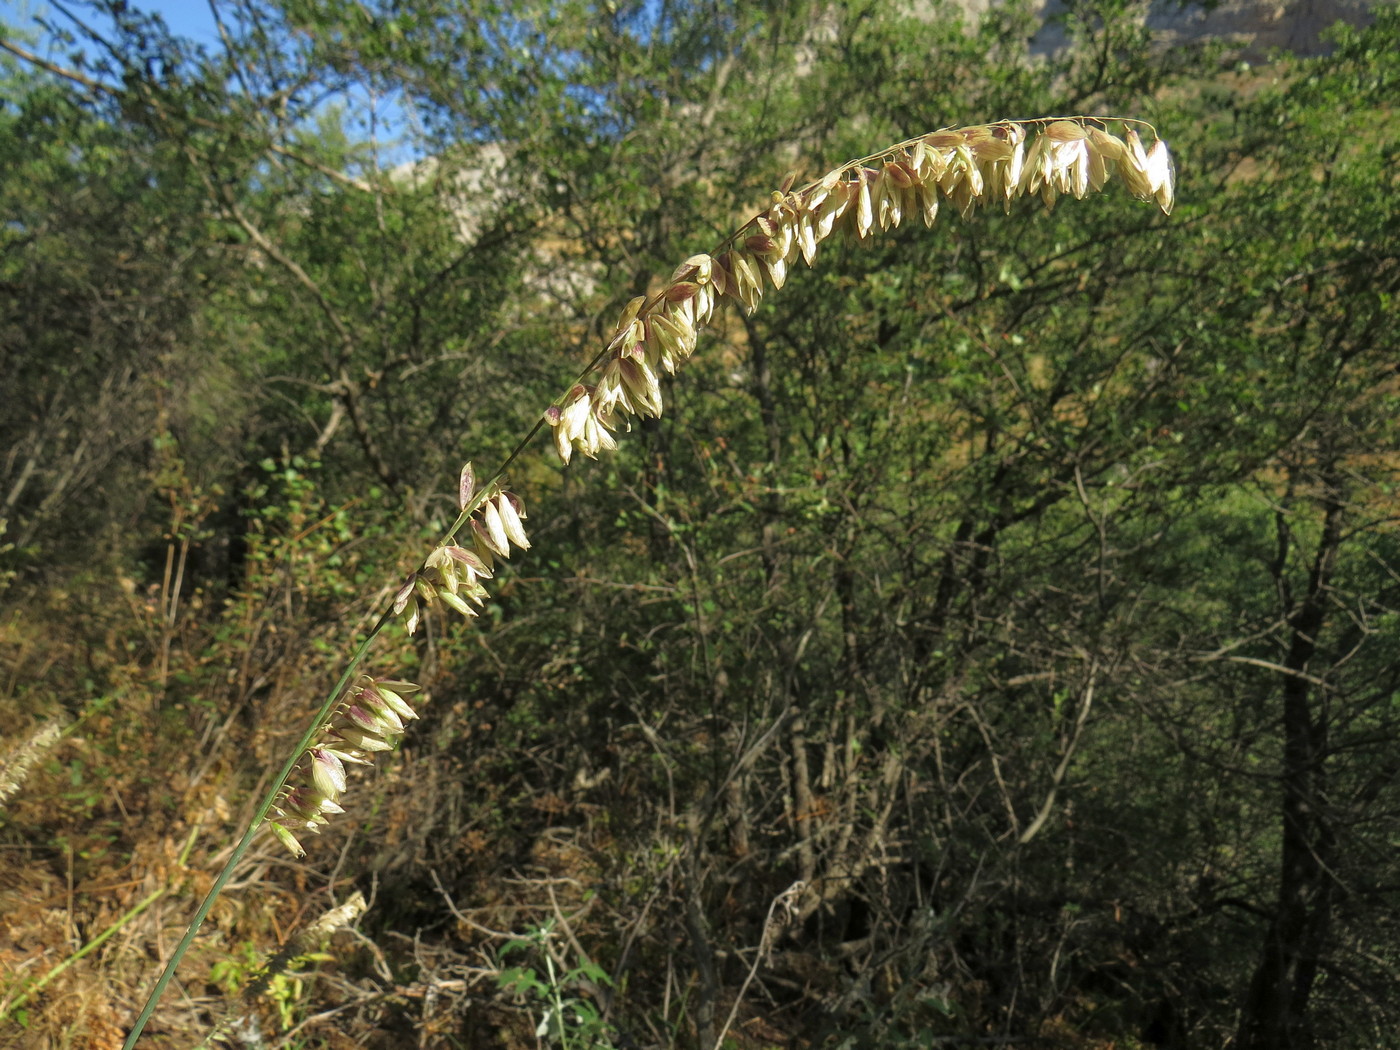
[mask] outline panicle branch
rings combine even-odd
[[[19,791],[33,767],[59,739],[65,727],[59,720],[50,720],[39,727],[26,739],[0,758],[0,810],[8,800]]]
[[[630,417],[661,416],[660,374],[674,374],[696,348],[697,333],[728,299],[752,314],[768,288],[781,289],[798,257],[812,267],[822,241],[839,232],[864,240],[916,216],[931,228],[943,201],[952,205],[966,220],[977,207],[997,203],[1008,211],[1015,198],[1037,196],[1050,208],[1061,195],[1082,199],[1117,175],[1135,197],[1154,202],[1168,215],[1174,203],[1174,170],[1165,142],[1157,136],[1149,150],[1129,121],[1121,138],[1104,129],[1110,118],[1075,117],[1003,122],[933,132],[839,167],[801,188],[773,194],[769,208],[749,221],[713,252],[686,258],[656,295],[636,297],[625,306],[607,345],[577,382],[545,411],[559,457],[566,465],[576,450],[590,457],[616,447],[615,430],[630,427]]]
[[[373,754],[394,749],[403,734],[406,722],[419,717],[405,698],[421,690],[411,682],[363,677],[348,689],[309,743],[267,816],[272,833],[297,857],[305,855],[295,831],[317,833],[330,816],[344,812],[338,801],[347,789],[346,764],[372,765]],[[394,596],[390,613],[401,620],[410,635],[420,627],[423,607],[444,606],[472,618],[489,593],[480,581],[492,578],[496,557],[508,558],[512,548],[530,548],[522,522],[526,515],[521,498],[492,484],[477,493],[470,462],[463,469],[459,483],[460,519],[445,539],[404,582]],[[467,534],[466,546],[456,543],[458,532]]]

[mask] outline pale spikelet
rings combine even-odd
[[[348,789],[347,764],[372,765],[373,754],[394,749],[408,721],[419,717],[404,697],[420,691],[418,686],[406,681],[363,677],[348,690],[297,764],[269,814],[267,825],[281,843],[298,858],[306,854],[295,832],[319,833],[331,816],[346,812],[338,802]]]
[[[499,510],[494,501],[487,501],[481,509],[481,520],[482,524],[481,535],[492,552],[503,557],[508,557],[510,548],[509,540],[506,534]]]
[[[42,725],[25,740],[0,759],[0,806],[19,791],[34,765],[57,741],[65,727],[59,720],[52,720]]]
[[[531,547],[521,520],[526,517],[522,501],[513,493],[504,492],[497,495],[493,501],[501,519],[503,530],[511,544],[523,550]]]
[[[1174,165],[1163,140],[1157,139],[1147,157],[1147,174],[1153,189],[1153,198],[1165,215],[1170,213],[1174,205],[1174,184],[1175,180]]]
[[[529,549],[530,543],[522,521],[528,516],[519,497],[492,484],[475,497],[475,508],[460,524],[468,545],[460,545],[451,537],[432,551],[419,569],[409,575],[394,596],[390,613],[401,618],[409,634],[416,633],[425,610],[441,606],[469,618],[477,616],[477,608],[484,604],[489,592],[481,581],[492,578],[496,557],[509,558],[512,548]]]
[[[871,185],[877,174],[871,169],[862,167],[858,172],[854,190],[855,208],[855,225],[857,236],[863,239],[871,232],[875,219]]]
[[[591,457],[616,445],[610,434],[632,416],[653,417],[661,415],[660,374],[673,374],[695,350],[699,330],[709,323],[714,309],[727,299],[752,314],[768,288],[782,289],[798,256],[810,267],[815,263],[821,242],[841,230],[862,240],[900,226],[914,212],[932,227],[944,199],[966,219],[980,206],[995,203],[1008,210],[1017,197],[1039,197],[1048,208],[1062,195],[1080,199],[1103,188],[1116,173],[1134,196],[1154,202],[1168,215],[1174,203],[1174,175],[1169,151],[1160,138],[1147,150],[1131,125],[1121,139],[1105,130],[1105,119],[1076,117],[1000,123],[936,131],[835,169],[806,186],[775,191],[768,209],[748,222],[712,253],[690,256],[655,295],[633,299],[624,310],[603,353],[588,370],[600,372],[596,387],[579,382],[545,412],[561,460],[567,464],[576,450]]]

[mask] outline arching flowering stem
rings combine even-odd
[[[388,615],[400,619],[410,635],[419,628],[425,610],[442,607],[472,618],[487,597],[496,559],[529,547],[522,500],[500,486],[505,470],[543,424],[551,428],[559,458],[567,464],[576,450],[590,457],[617,446],[613,433],[634,417],[658,417],[663,411],[661,375],[673,375],[696,349],[698,333],[727,301],[753,312],[769,289],[781,289],[798,258],[812,267],[824,240],[842,234],[864,240],[916,216],[931,228],[944,201],[966,218],[979,206],[998,204],[1008,211],[1017,197],[1039,197],[1048,208],[1062,195],[1081,199],[1117,176],[1132,194],[1170,213],[1174,200],[1173,168],[1165,142],[1155,136],[1147,149],[1130,121],[1120,137],[1107,131],[1108,120],[1097,118],[1048,118],[1031,121],[1010,121],[932,132],[839,167],[802,187],[775,192],[766,210],[750,219],[712,252],[686,258],[657,293],[632,299],[624,309],[606,346],[483,486],[468,462],[458,482],[459,517],[442,541],[396,591]],[[412,710],[374,701],[374,682],[352,688],[307,747],[268,819],[276,835],[295,852],[301,852],[293,830],[315,831],[340,808],[336,801],[345,790],[343,763],[368,763],[373,753],[393,748]],[[389,697],[411,690],[387,686]]]
[[[658,293],[628,302],[605,347],[523,437],[483,485],[468,463],[458,484],[459,515],[440,543],[397,590],[391,602],[364,636],[196,911],[124,1042],[124,1050],[131,1050],[205,919],[264,824],[297,856],[305,854],[294,832],[317,832],[328,817],[345,811],[338,802],[347,789],[346,764],[368,764],[375,753],[392,749],[415,712],[403,698],[419,690],[409,682],[355,676],[375,639],[397,617],[412,634],[425,607],[444,606],[469,617],[484,599],[496,558],[528,547],[521,499],[502,488],[505,472],[545,425],[552,428],[557,452],[566,464],[576,450],[588,456],[616,446],[612,433],[632,416],[655,417],[662,413],[661,374],[674,374],[695,350],[698,331],[727,300],[752,313],[768,288],[781,289],[798,255],[812,267],[822,242],[837,233],[864,238],[897,227],[912,214],[931,227],[945,200],[966,218],[979,206],[1036,195],[1049,207],[1061,196],[1084,197],[1117,176],[1132,194],[1170,213],[1174,200],[1174,172],[1166,144],[1154,134],[1148,149],[1130,120],[1076,117],[1013,121],[932,132],[847,164],[804,186],[774,193],[767,209],[739,228],[715,250],[685,259]],[[1125,125],[1121,137],[1106,130],[1112,121]]]

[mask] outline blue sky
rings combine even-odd
[[[160,15],[172,32],[214,50],[219,47],[219,38],[207,0],[132,0],[131,8]],[[43,0],[0,0],[0,24],[20,29],[26,42],[38,40],[32,46],[43,56],[64,65],[62,51],[56,54],[45,46],[41,28],[34,19],[49,14],[55,23],[62,24],[66,21]],[[378,105],[381,136],[394,137],[394,128],[405,124],[403,112],[395,101],[380,98]],[[401,144],[382,149],[380,163],[391,164],[415,158],[419,154],[411,145]],[[67,5],[81,18],[93,17],[93,12],[78,0]],[[92,18],[94,26],[104,27],[104,20]],[[350,107],[365,99],[349,99]]]
[[[160,14],[176,35],[184,36],[206,45],[214,45],[218,40],[213,20],[206,0],[136,0],[131,7]],[[6,24],[37,32],[34,16],[52,12],[45,0],[0,0],[0,20]],[[79,2],[71,5],[80,16],[92,13]],[[55,17],[55,21],[62,21],[61,17]]]

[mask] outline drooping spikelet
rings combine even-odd
[[[306,854],[294,832],[318,833],[332,815],[345,812],[338,802],[347,789],[346,764],[372,765],[372,755],[395,748],[407,722],[419,716],[404,698],[420,691],[412,682],[364,677],[348,690],[299,761],[269,814],[268,825],[279,840],[298,858]]]
[[[559,457],[567,464],[576,450],[591,457],[617,446],[611,433],[631,418],[661,415],[660,374],[673,374],[694,351],[698,332],[727,299],[752,313],[768,288],[781,289],[798,255],[811,267],[823,239],[843,231],[861,239],[896,227],[913,214],[932,227],[944,199],[966,219],[977,207],[996,203],[1007,209],[1017,197],[1037,196],[1049,207],[1061,196],[1083,197],[1099,190],[1116,174],[1135,197],[1155,202],[1165,215],[1174,204],[1174,172],[1165,142],[1159,138],[1146,150],[1132,126],[1121,138],[1108,132],[1098,118],[1048,119],[940,130],[899,144],[871,157],[845,164],[806,186],[774,194],[769,210],[753,218],[714,252],[685,259],[658,293],[628,302],[596,367],[545,411]]]
[[[452,539],[440,545],[429,555],[420,569],[410,574],[394,596],[392,613],[402,618],[409,633],[414,633],[421,622],[422,608],[443,605],[469,618],[478,615],[473,606],[481,606],[489,593],[480,581],[492,577],[496,557],[509,558],[512,547],[527,550],[531,546],[522,523],[526,515],[522,500],[515,494],[493,486],[484,498],[475,497],[472,467],[469,463],[463,469],[459,486],[459,506],[464,511],[475,502],[475,508],[461,527],[470,536],[465,547]]]

